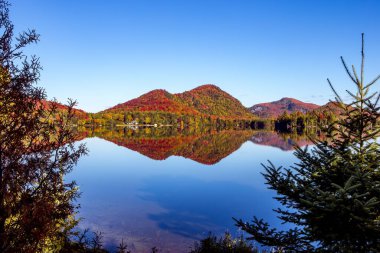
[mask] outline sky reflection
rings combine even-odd
[[[69,180],[76,180],[82,193],[79,202],[81,206],[79,216],[84,218],[80,226],[95,231],[103,231],[105,245],[112,250],[123,237],[133,252],[148,252],[152,246],[156,246],[164,252],[187,252],[194,242],[212,232],[218,235],[228,231],[235,235],[239,234],[231,217],[249,219],[254,215],[264,218],[276,226],[280,224],[272,210],[278,205],[272,198],[274,193],[267,189],[261,174],[264,168],[259,164],[269,159],[277,165],[288,165],[295,161],[291,151],[286,152],[274,147],[255,144],[248,140],[241,144],[240,148],[214,165],[208,165],[178,156],[171,156],[165,160],[155,160],[147,157],[137,152],[98,138],[84,139],[91,153],[79,162],[78,166],[69,176]]]

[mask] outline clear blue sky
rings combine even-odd
[[[161,88],[173,93],[182,92],[203,84],[211,83],[217,85],[237,98],[246,106],[262,102],[277,100],[285,96],[319,104],[326,103],[332,94],[325,80],[329,76],[340,92],[353,87],[345,75],[338,57],[344,56],[348,63],[358,65],[360,61],[361,32],[366,33],[367,80],[380,72],[380,1],[361,0],[355,1],[346,0],[307,1],[285,0],[271,1],[173,0],[169,1],[153,0],[127,0],[123,1],[73,0],[12,0],[11,17],[18,31],[34,27],[41,35],[41,42],[27,49],[39,56],[44,68],[40,85],[45,88],[50,98],[54,97],[63,102],[67,97],[78,99],[80,109],[95,112],[136,97],[153,89]]]

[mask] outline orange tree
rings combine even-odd
[[[64,175],[70,171],[76,163],[80,156],[86,153],[85,145],[74,146],[76,137],[71,128],[71,121],[73,117],[73,107],[75,103],[70,102],[66,110],[58,110],[57,103],[46,102],[46,96],[43,89],[34,86],[39,79],[41,67],[38,58],[34,56],[29,58],[21,51],[24,47],[39,40],[39,36],[33,29],[22,33],[18,37],[14,36],[13,25],[9,18],[9,4],[4,0],[0,0],[0,65],[0,252],[28,252],[53,251],[58,250],[66,238],[66,232],[70,227],[75,207],[72,201],[78,196],[74,182],[64,182]]]

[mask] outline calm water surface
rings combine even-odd
[[[83,218],[79,226],[95,231],[102,231],[106,248],[113,250],[123,238],[133,252],[148,252],[154,245],[164,252],[188,252],[196,240],[203,238],[210,232],[220,235],[227,231],[235,235],[241,234],[234,225],[233,217],[249,220],[255,215],[264,218],[275,226],[281,225],[271,210],[279,205],[272,199],[274,192],[267,189],[263,177],[260,173],[264,170],[260,163],[264,163],[269,159],[276,165],[291,165],[295,160],[291,148],[294,141],[287,137],[279,136],[273,132],[241,131],[228,131],[197,134],[158,137],[151,133],[147,135],[140,134],[136,137],[133,133],[125,131],[116,133],[93,133],[86,135],[92,137],[83,139],[90,151],[89,155],[81,159],[74,171],[69,175],[69,179],[76,181],[82,194],[79,200],[81,206],[79,216]],[[300,138],[297,142],[301,145],[308,144]]]

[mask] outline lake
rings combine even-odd
[[[84,131],[81,142],[87,143],[89,155],[81,159],[78,165],[67,179],[77,181],[81,194],[79,201],[80,207],[78,216],[84,219],[80,223],[80,228],[87,228],[91,231],[102,231],[104,246],[113,251],[122,239],[128,244],[128,248],[134,252],[149,252],[154,245],[164,252],[188,252],[194,242],[207,236],[210,232],[219,236],[228,230],[234,237],[242,234],[234,224],[233,217],[249,221],[254,215],[265,219],[278,228],[280,223],[272,209],[279,206],[273,198],[274,192],[267,189],[264,179],[261,174],[264,170],[261,164],[270,160],[276,165],[288,166],[296,161],[293,155],[292,146],[296,143],[302,146],[308,144],[306,137],[283,135],[268,131],[240,130],[230,130],[198,132],[194,131],[185,133],[171,129],[127,129],[121,128],[112,130],[101,129]]]

